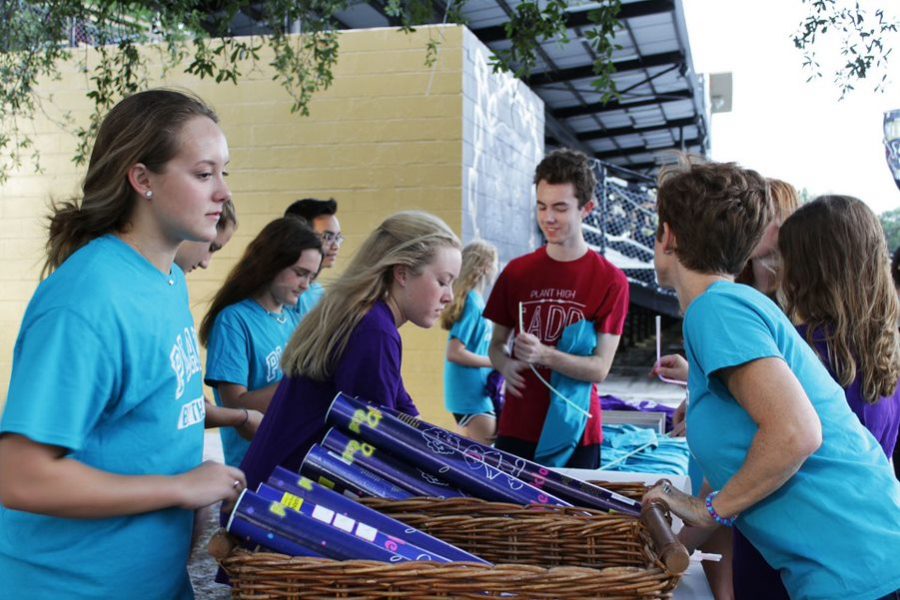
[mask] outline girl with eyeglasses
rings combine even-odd
[[[205,382],[213,388],[216,403],[222,407],[251,409],[265,413],[282,377],[281,356],[299,321],[297,313],[290,309],[308,289],[322,262],[321,240],[301,220],[291,217],[283,217],[268,224],[249,245],[212,301],[209,311],[202,321],[199,333],[200,342],[207,347],[207,357]],[[233,429],[229,428],[221,431],[226,464],[239,465],[250,444]]]

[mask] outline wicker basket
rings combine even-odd
[[[596,481],[587,482],[600,486],[606,489],[636,500],[640,501],[644,495],[650,488],[643,483],[637,482],[618,482]]]
[[[637,519],[581,509],[524,507],[465,498],[446,500],[417,498],[405,501],[363,500],[367,505],[495,563],[494,567],[465,563],[440,564],[417,562],[390,564],[367,561],[335,561],[326,559],[294,558],[272,553],[253,553],[239,548],[211,551],[231,577],[234,599],[280,598],[353,598],[371,600],[496,597],[553,599],[618,598],[669,598],[680,577],[667,571],[653,549],[648,533]]]

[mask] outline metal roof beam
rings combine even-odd
[[[531,87],[581,79],[595,77],[593,63],[583,66],[542,72],[534,74],[524,79],[525,83]],[[635,59],[612,62],[616,72],[623,72],[667,65],[675,63],[683,63],[685,59],[684,53],[680,51],[672,51],[643,56]]]
[[[645,162],[641,163],[622,165],[615,165],[615,166],[634,171],[638,171],[655,168],[661,166],[655,162]]]
[[[690,89],[664,93],[659,96],[633,102],[623,102],[619,100],[612,100],[606,103],[601,102],[560,108],[550,111],[553,116],[559,119],[618,111],[648,106],[660,106],[669,102],[675,102],[692,98],[694,92]]]
[[[574,133],[570,129],[548,114],[545,117],[545,145],[561,146],[579,150],[589,156],[594,152],[586,143],[578,139]]]
[[[613,150],[594,153],[594,157],[603,160],[612,158],[623,157],[648,153],[651,154],[666,150],[680,150],[682,147],[687,148],[697,146],[702,146],[702,141],[699,137],[686,140],[678,141],[673,145],[661,147],[649,148],[644,146],[623,148],[619,150]]]
[[[632,18],[674,11],[674,0],[643,0],[622,5],[617,17],[621,21]],[[496,42],[507,39],[505,24],[472,30],[474,34],[484,43]],[[588,27],[593,25],[589,18],[591,10],[567,11],[567,29],[572,29],[580,27]]]
[[[668,121],[660,125],[650,126],[641,128],[634,126],[596,130],[577,133],[578,139],[585,141],[626,135],[647,133],[670,130],[674,128],[693,126],[698,126],[697,116],[686,118]]]

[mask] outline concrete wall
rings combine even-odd
[[[418,209],[436,213],[467,240],[478,234],[497,243],[513,243],[519,236],[496,226],[507,218],[496,211],[514,209],[516,198],[529,206],[523,231],[533,230],[533,203],[524,174],[536,164],[535,151],[543,138],[542,105],[528,90],[508,77],[486,72],[486,50],[466,29],[454,26],[422,27],[411,35],[387,28],[342,32],[334,86],[313,98],[309,118],[290,113],[290,98],[271,77],[265,54],[239,85],[218,85],[173,72],[148,84],[189,88],[215,106],[231,148],[230,183],[241,224],[232,242],[216,256],[210,270],[191,273],[189,281],[194,317],[199,323],[213,294],[247,244],[268,221],[281,215],[288,204],[301,197],[333,197],[339,201],[339,217],[346,240],[334,272],[322,275],[325,282],[337,275],[369,232],[387,216],[399,210]],[[41,85],[40,94],[54,100],[32,126],[45,171],[37,176],[26,167],[15,173],[0,191],[0,405],[5,401],[15,337],[28,301],[37,284],[46,234],[42,228],[49,199],[76,195],[84,169],[71,163],[76,138],[53,122],[64,106],[79,124],[86,122],[89,112],[84,75],[71,65],[61,80]],[[453,419],[443,410],[443,359],[447,333],[437,328],[426,331],[407,325],[401,329],[404,340],[404,382],[426,419],[449,426]],[[500,161],[510,146],[521,150],[523,164],[515,169],[515,188],[500,186],[500,169],[511,169],[509,160]],[[431,68],[424,65],[426,43],[430,35],[441,39],[437,63]],[[516,130],[520,127],[538,128],[524,135]]]
[[[490,52],[470,31],[465,30],[463,96],[463,234],[465,242],[480,238],[497,245],[502,265],[515,257],[534,250],[540,243],[534,215],[536,199],[533,181],[534,168],[544,155],[544,103],[523,82],[507,74],[495,74],[490,64]]]

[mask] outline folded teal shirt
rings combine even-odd
[[[583,437],[588,417],[556,394],[551,392],[551,397],[547,414],[535,453],[535,462],[552,467],[565,467]],[[599,340],[592,321],[582,320],[565,328],[557,347],[560,351],[575,355],[592,356]],[[577,380],[554,371],[550,382],[553,387],[587,413],[589,413],[593,383]]]

